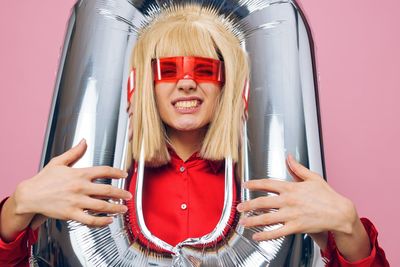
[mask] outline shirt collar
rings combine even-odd
[[[172,147],[168,145],[168,150],[171,157],[171,161],[175,163],[176,162],[183,162],[187,163],[200,160],[203,161],[207,162],[207,163],[210,167],[214,173],[218,173],[224,164],[224,161],[222,160],[210,160],[202,158],[199,151],[195,152],[185,161],[184,161],[180,158]]]

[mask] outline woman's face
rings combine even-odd
[[[221,86],[217,84],[209,82],[202,82],[198,84],[193,79],[179,79],[176,83],[166,82],[160,82],[155,84],[155,96],[158,109],[162,121],[170,127],[179,131],[191,131],[201,129],[207,126],[213,118],[215,112],[219,96],[221,92]]]

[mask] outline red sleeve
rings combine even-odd
[[[333,234],[329,231],[327,248],[323,252],[321,249],[321,254],[325,263],[327,267],[390,267],[383,250],[379,245],[377,239],[378,233],[376,229],[372,223],[366,218],[361,218],[361,222],[362,222],[367,233],[369,237],[371,245],[371,251],[370,255],[363,259],[354,262],[350,262],[345,259],[340,253],[336,246]]]
[[[33,231],[29,226],[27,228],[20,232],[14,241],[8,243],[4,241],[0,238],[0,266],[4,267],[19,266],[28,266],[28,262],[30,250],[31,245],[35,243],[37,239],[37,235],[38,231]],[[7,198],[2,200],[0,204],[0,215],[3,206]]]

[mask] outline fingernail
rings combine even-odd
[[[127,206],[123,206],[122,209],[122,213],[126,213],[128,210]]]
[[[237,210],[240,212],[244,211],[243,210],[243,204],[238,204],[237,206]]]
[[[85,138],[82,138],[78,145],[82,145],[82,144],[86,143],[86,142]]]
[[[113,221],[113,217],[109,217],[107,221],[107,224],[111,224]]]
[[[247,182],[243,182],[242,184],[243,188],[247,188]]]
[[[128,195],[126,199],[127,200],[128,200],[132,199],[133,195],[129,192],[128,191]]]
[[[244,219],[240,219],[239,222],[240,225],[244,226],[246,222],[246,220]]]
[[[128,173],[127,172],[123,172],[123,178],[127,178],[128,177]]]

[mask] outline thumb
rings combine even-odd
[[[49,164],[54,165],[64,165],[68,166],[72,165],[82,157],[86,151],[87,147],[86,140],[82,139],[78,144],[62,154],[52,159]]]
[[[290,153],[287,158],[287,164],[289,168],[288,169],[290,173],[296,181],[304,181],[312,179],[315,175],[315,173],[314,173],[295,160],[293,156]]]

